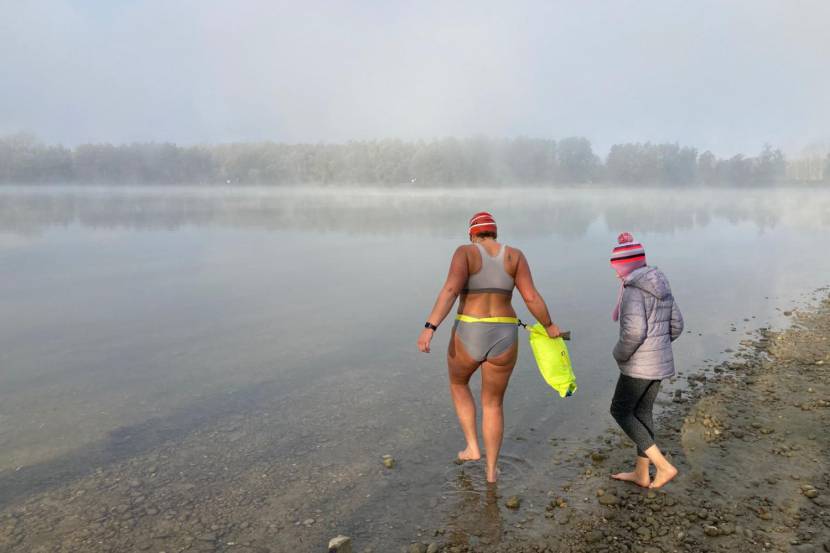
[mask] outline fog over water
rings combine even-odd
[[[485,2],[344,2],[178,2],[38,0],[23,2],[0,1],[0,64],[4,69],[0,98],[0,134],[30,130],[51,143],[166,141],[185,143],[272,140],[280,142],[328,142],[395,137],[409,140],[471,135],[555,137],[588,136],[602,154],[612,143],[679,141],[721,155],[756,152],[765,141],[793,153],[814,142],[830,143],[830,76],[826,70],[828,3],[821,0],[730,2]]]
[[[189,188],[4,187],[0,189],[0,310],[11,315],[0,320],[0,509],[44,505],[50,494],[75,494],[80,486],[90,502],[103,504],[111,478],[127,480],[152,468],[159,476],[142,492],[155,499],[174,489],[199,505],[231,505],[241,489],[252,501],[214,515],[224,520],[246,517],[276,535],[267,538],[270,547],[288,551],[298,543],[321,544],[340,531],[382,548],[404,544],[422,528],[445,527],[465,535],[513,525],[513,513],[481,511],[483,476],[473,467],[462,471],[449,462],[462,441],[447,390],[444,357],[449,323],[438,329],[432,355],[418,354],[414,342],[445,276],[452,250],[465,241],[466,220],[473,211],[489,208],[497,217],[502,241],[523,249],[556,321],[575,334],[570,347],[581,389],[574,398],[558,399],[539,376],[524,338],[507,397],[502,493],[521,493],[530,504],[545,501],[544,492],[579,473],[578,461],[611,423],[607,408],[617,371],[609,354],[618,328],[609,319],[618,288],[607,259],[619,230],[629,230],[645,244],[649,261],[667,272],[688,325],[675,349],[682,375],[661,395],[660,403],[691,374],[709,368],[755,327],[785,324],[781,310],[810,299],[810,291],[830,283],[830,261],[820,254],[830,236],[830,193],[814,188],[747,190],[572,189],[454,190],[211,189]],[[384,473],[379,456],[390,453],[399,460],[399,470]],[[518,295],[513,302],[521,317],[530,319]],[[311,528],[294,524],[311,516],[319,521]],[[196,490],[180,487],[191,481],[201,482]]]

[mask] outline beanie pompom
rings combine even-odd
[[[618,235],[618,243],[621,244],[629,243],[634,241],[633,235],[628,232],[624,232]]]

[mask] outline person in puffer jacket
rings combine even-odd
[[[628,233],[621,233],[611,255],[611,265],[622,282],[619,297],[611,319],[620,323],[619,339],[612,353],[621,371],[609,412],[637,447],[637,456],[634,471],[611,475],[615,479],[633,482],[641,487],[660,488],[677,475],[677,470],[664,456],[656,444],[653,417],[653,405],[662,381],[675,375],[672,342],[680,336],[683,330],[683,320],[666,277],[658,268],[647,266],[644,248]],[[656,472],[653,482],[649,473],[650,463],[655,464]]]

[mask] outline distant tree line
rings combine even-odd
[[[46,145],[27,133],[0,137],[0,183],[196,184],[257,184],[280,185],[308,184],[431,185],[625,183],[685,185],[696,183],[712,185],[744,185],[782,181],[787,163],[781,151],[766,144],[756,157],[736,156],[723,160],[708,151],[699,154],[696,149],[675,144],[632,143],[613,145],[604,161],[595,154],[588,139],[574,136],[560,140],[523,138],[509,139],[472,138],[409,142],[394,139],[333,144],[283,144],[270,142],[188,146],[179,146],[170,143],[86,144],[71,148],[58,145]],[[825,173],[830,176],[830,155]]]

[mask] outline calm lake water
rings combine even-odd
[[[581,458],[612,423],[607,409],[618,372],[610,355],[618,327],[609,320],[618,286],[607,260],[618,233],[627,229],[645,244],[648,260],[668,274],[688,328],[675,350],[682,376],[710,368],[753,329],[787,322],[781,311],[811,299],[812,291],[830,283],[830,190],[806,188],[766,190],[555,189],[451,190],[111,188],[81,187],[0,187],[0,446],[0,510],[7,512],[83,486],[90,505],[110,501],[102,477],[141,478],[146,500],[160,503],[157,515],[143,513],[124,531],[148,534],[170,510],[164,491],[187,479],[199,484],[182,490],[194,500],[182,526],[195,534],[211,524],[230,537],[277,551],[319,551],[337,533],[354,536],[357,547],[388,551],[442,529],[459,541],[498,541],[507,529],[543,512],[548,493],[580,473]],[[450,324],[440,326],[430,355],[418,354],[415,341],[446,274],[452,251],[465,241],[467,217],[479,210],[490,210],[498,221],[501,240],[526,252],[536,283],[561,327],[574,331],[570,349],[580,387],[574,398],[560,399],[541,380],[525,340],[507,395],[502,495],[521,493],[527,505],[518,515],[487,499],[481,465],[455,466],[450,461],[463,445],[447,389],[445,355]],[[78,529],[41,531],[41,543],[59,542]],[[204,497],[231,506],[217,511],[199,504]],[[517,293],[513,302],[521,318],[531,318]],[[381,466],[384,453],[398,459],[394,471]]]

